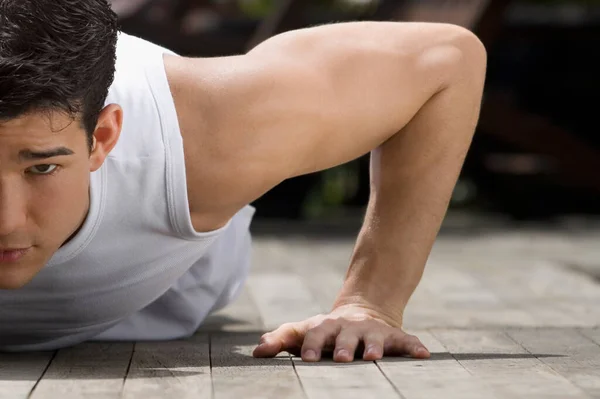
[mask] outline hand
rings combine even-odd
[[[399,328],[392,327],[378,312],[355,305],[347,305],[336,309],[328,315],[319,315],[298,323],[286,323],[274,331],[263,335],[258,346],[252,354],[256,357],[273,357],[283,351],[289,352],[297,356],[301,355],[303,361],[319,361],[323,353],[333,351],[333,360],[337,362],[353,362],[356,353],[362,352],[362,358],[369,361],[378,360],[384,356],[397,356],[408,355],[415,358],[428,358],[430,353],[417,337],[405,333]]]

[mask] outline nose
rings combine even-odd
[[[0,237],[9,236],[20,230],[24,229],[27,217],[25,201],[19,193],[17,188],[8,183],[4,183],[0,182]]]

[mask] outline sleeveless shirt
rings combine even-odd
[[[220,230],[200,234],[193,229],[189,208],[183,144],[174,103],[167,80],[163,56],[172,52],[136,37],[119,33],[115,81],[110,89],[106,104],[120,104],[124,113],[123,128],[118,142],[100,169],[91,174],[89,212],[80,230],[74,238],[56,252],[38,275],[27,286],[15,291],[0,290],[0,351],[52,350],[91,340],[168,340],[191,336],[210,312],[224,306],[235,298],[249,271],[251,239],[249,228],[255,209],[247,205]]]

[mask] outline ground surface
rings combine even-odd
[[[593,276],[600,276],[600,228],[586,223],[572,223],[556,228],[485,228],[460,222],[460,229],[445,228],[432,253],[424,277],[407,310],[405,324],[407,329],[421,338],[434,355],[426,361],[397,358],[342,365],[327,361],[310,365],[284,354],[275,359],[263,360],[253,359],[250,355],[261,333],[285,322],[300,320],[328,310],[341,283],[353,245],[351,236],[326,238],[327,234],[311,238],[289,235],[255,237],[254,268],[246,289],[235,304],[211,317],[197,335],[188,340],[164,343],[90,343],[57,352],[13,355],[0,354],[0,398],[172,398],[379,398],[600,398],[600,286]]]

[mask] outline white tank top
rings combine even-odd
[[[208,233],[197,233],[193,228],[189,211],[183,145],[174,104],[164,69],[163,54],[171,52],[146,41],[121,33],[118,42],[117,71],[106,104],[118,103],[124,110],[124,124],[120,139],[102,167],[91,175],[90,212],[78,234],[55,254],[44,268],[27,286],[15,291],[0,290],[0,351],[52,350],[90,340],[160,340],[182,338],[193,334],[207,314],[234,299],[248,272],[250,261],[250,236],[248,227],[254,214],[254,208],[246,206],[224,228]]]

